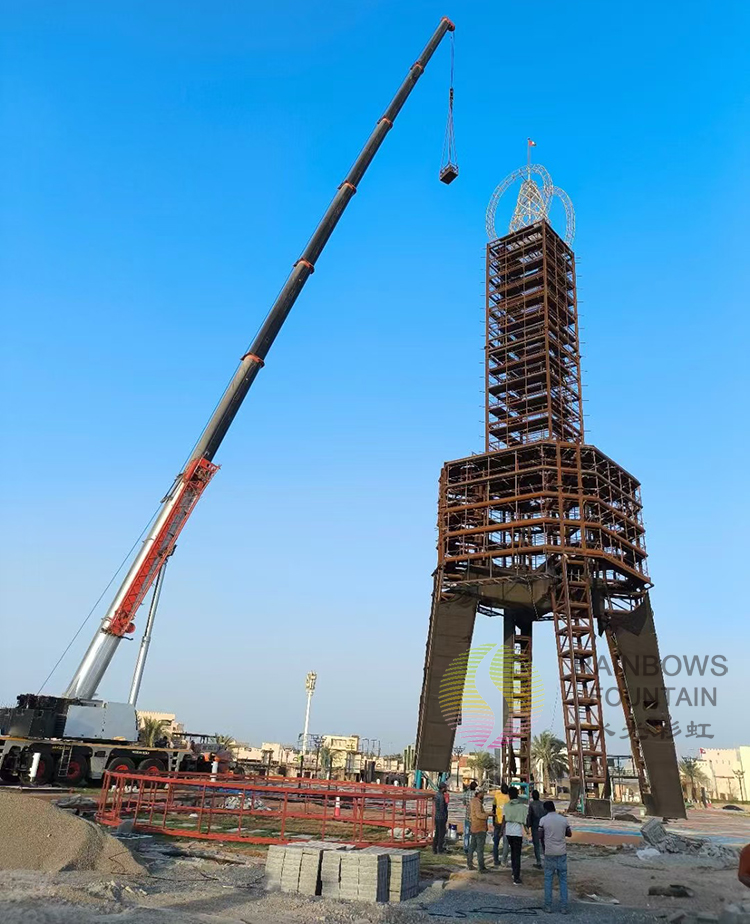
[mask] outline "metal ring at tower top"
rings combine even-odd
[[[518,168],[511,173],[497,186],[492,195],[486,211],[486,228],[489,239],[494,240],[501,236],[496,227],[496,212],[500,199],[515,182],[521,180],[523,192],[523,182],[531,183],[538,195],[539,210],[537,214],[549,221],[549,211],[552,200],[555,196],[560,199],[565,210],[566,222],[565,240],[568,245],[572,244],[575,234],[575,215],[572,203],[568,195],[561,189],[553,184],[551,176],[544,166],[532,163]],[[532,174],[541,178],[541,187],[532,179]]]

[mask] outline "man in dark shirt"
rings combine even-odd
[[[542,817],[548,813],[540,799],[540,793],[536,790],[532,790],[532,799],[529,805],[527,816],[526,825],[530,828],[534,852],[536,861],[534,865],[536,869],[541,869],[541,849],[539,833],[539,823]]]
[[[439,784],[434,801],[434,822],[433,853],[444,853],[445,849],[444,844],[448,819],[448,805],[449,795],[447,785],[445,782]]]

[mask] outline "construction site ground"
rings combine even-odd
[[[5,850],[0,885],[0,920],[5,924],[168,924],[311,924],[315,922],[390,922],[406,924],[441,920],[508,921],[535,916],[555,922],[565,917],[542,914],[543,873],[534,869],[530,845],[524,846],[522,886],[513,886],[509,869],[493,868],[488,842],[487,874],[467,871],[461,843],[452,843],[444,856],[422,851],[422,889],[415,899],[396,905],[369,905],[267,892],[264,887],[265,850],[260,846],[196,843],[162,837],[135,836],[116,839],[117,849],[103,844],[99,864],[95,869],[65,868],[65,858],[56,856],[55,866],[46,868],[39,856],[44,847],[29,851],[29,863],[36,869],[10,868]],[[637,924],[663,919],[679,911],[687,912],[685,923],[697,920],[698,912],[718,914],[726,904],[750,897],[737,879],[735,868],[722,868],[721,861],[682,855],[666,855],[640,860],[636,854],[639,824],[624,822],[599,822],[573,818],[576,835],[569,849],[569,881],[572,915],[584,924]],[[680,827],[728,843],[750,842],[750,814],[712,809],[692,811]],[[687,885],[695,895],[681,899],[647,895],[651,885]],[[218,851],[219,859],[167,855],[177,845],[181,850]],[[54,836],[43,830],[39,837]]]

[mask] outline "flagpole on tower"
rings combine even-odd
[[[532,138],[527,138],[527,174],[530,179],[531,149],[532,147],[536,146],[536,142],[531,139]]]

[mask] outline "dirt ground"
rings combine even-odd
[[[415,899],[395,905],[370,905],[266,892],[264,881],[265,849],[248,845],[222,845],[222,857],[236,862],[171,855],[176,849],[217,850],[216,842],[188,845],[184,840],[142,835],[115,839],[84,820],[67,815],[45,802],[32,806],[21,796],[0,801],[0,835],[4,831],[8,842],[0,847],[0,923],[5,924],[313,924],[318,921],[333,924],[424,924],[431,921],[515,922],[535,915],[552,922],[566,920],[557,913],[542,914],[543,874],[534,868],[531,846],[524,846],[521,887],[513,885],[509,868],[493,868],[488,842],[486,875],[467,871],[461,842],[452,844],[444,856],[422,851],[422,889]],[[688,914],[682,924],[694,924],[699,913],[718,914],[727,903],[750,899],[750,893],[737,880],[735,864],[714,858],[669,854],[639,859],[636,850],[643,844],[638,823],[573,819],[575,837],[568,847],[568,876],[572,916],[582,924],[643,924],[666,919],[677,911]],[[718,811],[693,813],[670,829],[734,847],[750,841],[750,814]],[[685,885],[695,893],[689,898],[648,896],[650,886]],[[25,831],[22,815],[34,823],[36,842],[19,833]]]
[[[202,859],[165,857],[157,851],[161,842],[156,837],[126,840],[145,871],[136,875],[115,877],[92,871],[51,872],[19,870],[6,871],[0,879],[0,920],[5,924],[251,924],[311,924],[324,921],[333,924],[421,924],[438,920],[515,921],[521,916],[539,916],[551,921],[564,920],[559,914],[542,915],[542,874],[531,867],[532,860],[524,855],[523,886],[513,887],[509,870],[493,869],[483,876],[466,870],[460,846],[439,857],[423,852],[423,889],[416,898],[398,905],[368,905],[265,892],[263,851],[236,850],[235,855],[245,861],[241,866]],[[716,868],[709,862],[695,858],[669,857],[643,862],[631,851],[572,844],[568,858],[572,913],[581,924],[644,924],[682,909],[694,916],[699,911],[719,912],[725,902],[746,898],[733,870]],[[647,896],[650,885],[683,883],[696,891],[691,900]],[[619,899],[620,905],[600,903],[611,898]]]

